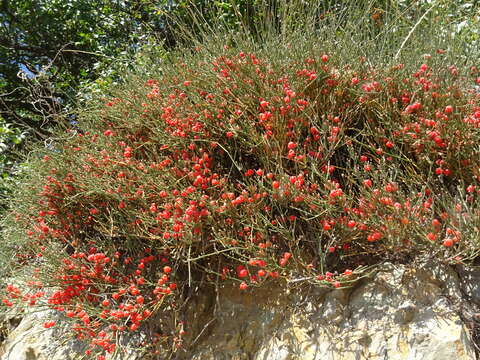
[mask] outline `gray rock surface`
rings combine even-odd
[[[461,314],[472,310],[462,297],[461,282],[456,272],[449,267],[436,264],[427,264],[423,268],[415,269],[402,266],[385,265],[371,279],[365,280],[352,289],[304,292],[300,289],[291,289],[290,294],[280,294],[278,290],[255,291],[250,294],[228,294],[229,290],[225,289],[224,299],[215,316],[217,320],[208,333],[190,354],[185,354],[185,359],[206,360],[241,360],[245,359],[264,360],[356,360],[364,359],[375,360],[475,360],[475,345],[472,339],[471,324],[463,323]]]
[[[86,359],[82,356],[88,348],[84,343],[74,339],[61,319],[61,315],[57,312],[50,310],[45,310],[34,312],[27,311],[18,323],[10,332],[6,340],[0,346],[0,360],[71,360]],[[127,346],[122,346],[122,352],[118,353],[116,359],[121,360],[139,360],[143,358],[141,354],[137,353]],[[42,326],[45,322],[52,320],[56,321],[56,326],[46,329]]]

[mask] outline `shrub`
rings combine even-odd
[[[60,130],[52,150],[39,149],[31,154],[29,171],[16,192],[10,215],[6,218],[3,245],[16,251],[12,266],[30,276],[23,289],[9,284],[2,302],[9,307],[20,299],[31,305],[48,306],[64,313],[76,336],[91,344],[87,354],[115,353],[118,335],[148,329],[147,324],[155,324],[149,349],[153,354],[182,346],[186,328],[177,313],[182,311],[182,293],[227,281],[246,291],[272,281],[289,284],[308,283],[335,288],[349,286],[381,261],[410,261],[434,257],[447,262],[469,261],[478,254],[480,141],[480,95],[474,87],[480,83],[477,67],[452,66],[444,49],[422,56],[405,52],[397,63],[376,62],[364,56],[346,56],[341,47],[335,52],[332,36],[321,42],[306,38],[303,29],[294,30],[286,37],[265,38],[261,45],[229,33],[200,40],[196,48],[172,53],[157,66],[128,76],[125,85],[112,89],[113,97],[94,102],[79,117],[79,128]]]

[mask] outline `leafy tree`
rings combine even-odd
[[[152,29],[161,32],[161,6],[166,6],[166,0],[157,6],[153,2],[144,0],[124,1],[102,0],[73,0],[69,1],[53,0],[3,0],[0,4],[0,79],[0,91],[3,95],[0,101],[0,110],[8,123],[15,123],[42,131],[42,121],[67,102],[74,98],[79,85],[82,81],[95,79],[99,74],[98,69],[100,63],[120,56],[126,52],[134,50],[136,45],[145,40],[143,34]],[[38,75],[40,80],[35,81],[33,86],[27,86],[28,82]],[[19,71],[23,73],[23,81],[18,77]]]
[[[15,163],[15,159],[9,151],[14,146],[20,144],[25,136],[21,131],[10,124],[7,124],[4,119],[0,116],[0,201],[3,201],[10,193],[10,188],[9,184],[11,180],[9,176]]]

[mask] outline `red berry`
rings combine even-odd
[[[269,273],[269,276],[273,278],[277,278],[279,275],[279,273],[275,271],[273,271]]]
[[[382,238],[382,234],[379,232],[375,232],[371,234],[367,237],[368,242],[369,241],[370,242],[374,242],[381,239]]]
[[[287,148],[291,150],[291,149],[295,149],[297,146],[297,144],[293,142],[290,141],[287,146]]]
[[[48,329],[49,328],[53,327],[55,325],[55,321],[46,321],[43,325],[43,327]]]
[[[246,290],[248,288],[248,284],[247,286],[246,282],[242,282],[239,287],[241,291],[242,290]]]
[[[163,268],[163,272],[167,274],[171,272],[172,270],[170,266],[166,266]]]
[[[249,276],[248,275],[248,271],[246,269],[242,269],[238,272],[238,276],[242,278],[245,277]]]
[[[451,247],[453,244],[453,240],[451,238],[447,238],[443,241],[443,245],[446,247]]]
[[[139,294],[139,290],[137,288],[133,287],[130,289],[130,293],[133,295],[137,295]]]

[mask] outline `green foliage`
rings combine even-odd
[[[0,116],[0,201],[2,208],[4,203],[8,197],[12,185],[13,179],[10,178],[10,175],[17,164],[18,157],[14,152],[16,147],[22,144],[22,142],[25,136],[25,133],[21,133],[19,129],[12,126],[12,124],[7,124]]]
[[[58,1],[54,0],[32,1],[20,0],[16,1],[3,1],[0,10],[0,57],[10,61],[0,64],[0,73],[3,80],[2,93],[9,93],[2,101],[2,110],[7,121],[20,123],[39,128],[38,116],[49,110],[56,97],[61,97],[65,101],[73,101],[80,80],[95,79],[100,74],[95,71],[95,65],[113,59],[125,52],[131,51],[141,43],[149,27],[160,27],[160,18],[154,16],[156,5],[146,1],[124,2],[97,0],[99,1]],[[27,68],[27,77],[42,74],[47,75],[50,83],[54,83],[54,91],[45,103],[35,107],[32,103],[35,99],[29,96],[29,89],[19,81],[17,76],[20,64]],[[159,3],[158,8],[166,4]]]

